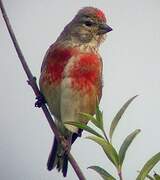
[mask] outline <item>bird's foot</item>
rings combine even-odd
[[[39,107],[38,108],[42,107],[42,104],[43,106],[46,102],[46,101],[43,95],[42,94],[36,97],[37,101],[35,103],[35,107]]]

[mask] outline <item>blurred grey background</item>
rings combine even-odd
[[[36,0],[4,0],[5,6],[17,37],[28,63],[34,75],[38,78],[40,73],[40,68],[43,57],[47,49],[56,39],[66,24],[70,21],[80,8],[87,6],[94,6],[103,10],[107,16],[108,24],[115,30],[108,34],[107,40],[100,49],[104,64],[104,80],[103,97],[101,103],[101,107],[104,111],[105,125],[107,133],[112,119],[117,111],[126,100],[139,93],[139,97],[130,106],[120,122],[114,135],[113,142],[118,149],[125,137],[135,129],[140,128],[142,131],[137,137],[130,148],[126,156],[123,169],[124,180],[135,180],[138,171],[149,158],[160,150],[160,78],[160,0],[123,0],[119,1],[115,0],[87,0],[83,1],[67,0],[48,0],[44,1]],[[51,172],[46,171],[46,163],[53,139],[53,135],[45,118],[41,110],[34,107],[35,97],[31,89],[26,82],[26,76],[23,71],[20,63],[7,31],[1,15],[0,16],[0,120],[0,180],[63,180],[62,175],[55,170]],[[111,163],[105,157],[100,147],[91,141],[81,138],[73,145],[72,152],[82,169],[88,180],[97,180],[101,177],[91,170],[86,170],[89,165],[98,165],[105,168],[112,174],[117,174]],[[77,178],[71,166],[69,166],[68,176],[65,180],[76,180]],[[153,168],[159,172],[160,165]],[[83,138],[88,134],[85,132]]]

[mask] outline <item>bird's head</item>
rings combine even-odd
[[[65,32],[65,36],[71,38],[74,42],[82,44],[91,44],[94,46],[99,46],[100,43],[104,40],[106,33],[110,32],[112,29],[111,27],[107,25],[106,20],[106,18],[103,12],[100,10],[96,8],[92,7],[86,7],[82,9],[81,9],[69,24],[65,27],[64,32]]]

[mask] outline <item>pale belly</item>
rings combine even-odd
[[[88,123],[85,120],[80,118],[79,113],[82,112],[93,114],[95,113],[96,101],[97,97],[97,93],[95,85],[92,84],[88,85],[88,82],[82,82],[84,83],[81,82],[83,86],[80,88],[77,87],[76,84],[73,84],[73,79],[71,78],[64,78],[61,83],[58,86],[54,86],[50,84],[45,83],[41,83],[41,90],[47,102],[49,108],[51,112],[55,117],[57,120],[61,122],[78,121]],[[69,131],[74,132],[78,132],[78,128],[75,127],[70,125],[65,125],[65,126]]]

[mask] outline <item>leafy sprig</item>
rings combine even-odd
[[[109,136],[107,136],[107,134],[104,129],[103,113],[100,109],[97,102],[96,108],[96,112],[95,116],[85,113],[80,113],[80,118],[83,119],[90,121],[94,126],[100,130],[100,133],[98,132],[88,125],[83,123],[77,122],[67,122],[64,124],[69,124],[75,126],[88,132],[92,134],[92,135],[86,137],[86,138],[95,142],[102,148],[106,156],[114,166],[116,169],[120,180],[122,180],[123,179],[122,174],[122,170],[123,162],[124,162],[127,151],[135,137],[139,134],[141,130],[139,129],[134,130],[134,131],[127,136],[122,143],[119,150],[116,149],[112,143],[113,136],[117,126],[124,113],[133,100],[138,96],[136,95],[128,100],[120,109],[117,113],[113,119],[111,123],[109,132]],[[158,153],[150,159],[144,166],[137,176],[136,180],[143,180],[147,178],[154,180],[159,180],[160,177],[156,172],[152,178],[148,173],[150,172],[150,171],[155,165],[157,163],[160,161],[160,153]],[[102,167],[96,166],[90,166],[89,169],[93,169],[94,170],[105,180],[115,180],[116,178],[104,169]]]

